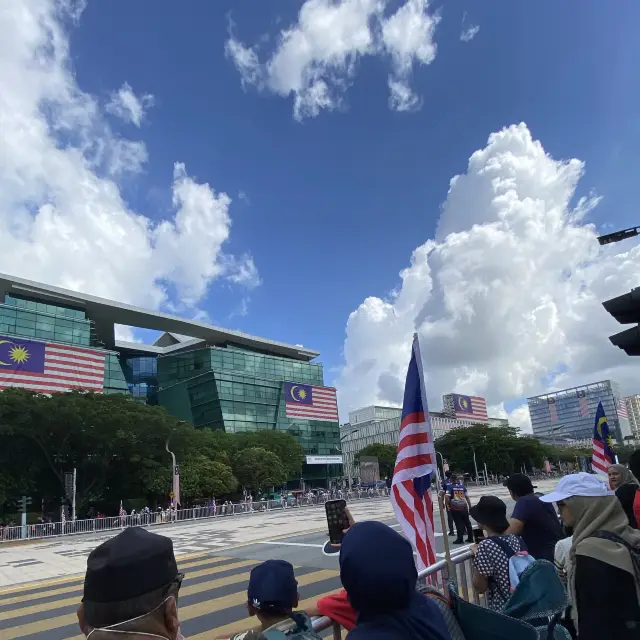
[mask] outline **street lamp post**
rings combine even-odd
[[[171,502],[172,506],[175,505],[176,509],[181,502],[180,497],[179,474],[179,467],[176,461],[175,455],[169,448],[169,444],[174,432],[178,426],[186,423],[186,421],[179,421],[166,439],[165,446],[166,451],[171,455],[172,461],[172,491]]]
[[[473,457],[474,466],[476,479],[476,486],[478,486],[479,478],[478,468],[477,466],[476,455],[475,446],[472,445]]]

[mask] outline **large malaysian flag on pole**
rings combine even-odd
[[[610,435],[608,423],[602,403],[603,402],[599,402],[596,413],[594,429],[592,459],[592,466],[594,471],[599,474],[606,477],[608,476],[608,469],[616,460],[613,448],[613,441]]]
[[[416,333],[413,339],[412,352],[406,379],[397,457],[393,475],[391,500],[398,520],[404,533],[416,549],[419,569],[425,568],[436,562],[433,514],[433,504],[431,496],[431,474],[435,472],[435,452],[431,425],[426,398],[418,338]]]

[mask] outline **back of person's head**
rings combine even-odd
[[[534,487],[530,478],[524,474],[516,473],[517,474],[512,474],[508,477],[506,485],[509,490],[514,497],[522,497],[534,493]]]
[[[482,496],[476,505],[470,509],[470,515],[479,525],[496,533],[502,534],[508,529],[509,525],[506,515],[506,505],[501,499],[496,496]]]
[[[451,479],[453,474],[451,470],[447,470],[446,472],[445,470],[445,476],[447,479]]]
[[[173,640],[180,635],[177,608],[178,593],[183,576],[178,571],[171,539],[137,527],[127,529],[94,549],[88,557],[82,603],[78,611],[79,626],[86,636],[99,631],[106,633],[125,631],[133,635],[137,632],[155,635]]]
[[[295,578],[293,566],[284,560],[267,560],[251,570],[247,593],[249,613],[253,615],[257,615],[259,619],[280,617],[281,618],[289,616],[298,605],[298,599],[297,582]]]
[[[636,449],[631,455],[629,461],[629,468],[630,470],[636,478],[636,479],[640,480],[640,449]]]
[[[357,523],[351,527],[345,536],[340,551],[340,578],[355,611],[384,613],[406,607],[414,594],[417,580],[417,573],[411,545],[405,538],[383,523],[371,521]]]

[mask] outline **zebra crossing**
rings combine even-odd
[[[210,640],[231,635],[254,626],[256,619],[247,618],[246,590],[251,568],[261,561],[257,559],[245,559],[207,554],[194,554],[178,558],[179,568],[185,575],[179,597],[179,611],[183,634],[189,640]],[[27,638],[31,640],[84,640],[77,624],[76,612],[82,596],[83,576],[77,575],[46,582],[0,589],[0,640]],[[340,589],[339,570],[296,565],[295,570],[298,582],[302,608],[312,606],[318,598]]]

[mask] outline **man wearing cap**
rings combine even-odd
[[[541,501],[539,497],[534,494],[534,487],[529,477],[523,474],[511,474],[507,480],[507,486],[512,498],[516,503],[509,524],[507,533],[521,536],[529,552],[536,560],[544,559],[554,563],[554,552],[556,543],[562,538],[562,528],[553,507]]]
[[[293,611],[298,605],[299,596],[293,567],[289,562],[281,560],[267,560],[251,570],[247,594],[249,615],[257,617],[261,624],[260,628],[234,635],[230,640],[265,640],[271,631],[279,631],[288,636],[292,635],[298,638],[318,638],[312,629],[311,621],[307,614]]]
[[[485,533],[485,537],[477,546],[473,545],[474,561],[472,580],[473,585],[478,593],[486,593],[488,608],[500,611],[510,596],[509,559],[513,554],[526,550],[521,537],[505,533],[509,527],[509,523],[506,517],[506,504],[496,496],[483,496],[476,505],[470,509],[470,514]]]
[[[77,612],[80,628],[86,637],[92,640],[145,640],[151,637],[163,640],[177,640],[181,638],[177,606],[178,593],[183,577],[178,571],[171,538],[150,533],[145,529],[136,527],[127,529],[94,549],[88,557],[82,602]]]

